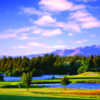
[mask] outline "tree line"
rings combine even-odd
[[[36,57],[32,57],[34,58],[30,59],[27,57],[18,57],[12,58],[14,57],[8,57],[4,56],[3,58],[0,58],[0,72],[4,73],[8,76],[20,76],[24,73],[26,73],[31,72],[33,77],[33,75],[51,74],[66,74],[73,75],[85,72],[91,71],[95,72],[99,72],[100,70],[100,56],[91,56],[87,57],[81,56],[71,56],[61,57],[57,55],[56,56],[52,54],[45,54],[47,55]]]

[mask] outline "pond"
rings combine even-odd
[[[77,83],[73,84],[71,83],[67,85],[66,84],[65,88],[69,88],[82,89],[100,89],[100,83]],[[54,83],[50,84],[38,84],[38,86],[43,87],[59,87],[64,88],[64,86],[59,83]]]
[[[64,77],[66,75],[43,75],[41,76],[36,76],[32,78],[32,80],[36,80],[49,79],[61,77]],[[4,76],[4,81],[20,81],[21,79],[21,77],[9,76]]]

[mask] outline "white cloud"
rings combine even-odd
[[[13,46],[12,49],[25,49],[29,47],[23,45],[19,45],[17,46]]]
[[[31,27],[21,27],[23,28],[15,29],[10,29],[4,32],[8,33],[17,33],[15,34],[20,33],[21,33],[30,31]]]
[[[98,27],[100,27],[100,21],[97,19],[87,11],[85,10],[81,10],[71,13],[70,18],[75,20],[75,21],[79,22],[79,23],[81,27],[81,28],[88,29]]]
[[[72,3],[66,0],[41,0],[39,3],[39,5],[43,6],[42,7],[51,11],[63,11],[71,9],[71,7],[74,5]]]
[[[73,33],[69,33],[66,35],[70,36],[73,36]]]
[[[45,15],[43,16],[39,19],[34,22],[35,24],[40,25],[46,25],[51,24],[56,22],[56,19],[53,18],[49,15]]]
[[[16,38],[17,40],[18,34],[22,34],[23,35],[19,38],[23,39],[21,38],[26,39],[27,37],[29,37],[24,34],[21,33],[26,33],[32,30],[32,27],[21,27],[23,28],[15,29],[9,29],[4,31],[0,33],[0,39],[3,39]]]
[[[34,48],[39,47],[40,48],[45,46],[47,45],[37,42],[30,42],[25,45],[23,45],[13,46],[12,49],[28,49],[33,48],[36,47]]]
[[[26,50],[26,51],[31,51],[30,54],[35,53],[36,55],[37,53],[46,53],[46,52],[50,52],[56,50],[56,49],[65,49],[65,48],[69,48],[66,45],[59,45],[59,44],[56,44],[56,45],[49,45],[44,43],[40,43],[40,42],[34,42],[34,41],[33,42],[30,42],[25,45],[17,45],[17,46],[14,46],[11,48],[12,50],[17,50],[17,51]],[[34,51],[34,50],[37,50],[37,51]],[[34,49],[34,48],[36,48]],[[41,50],[41,52],[40,51]],[[38,50],[39,50],[39,51]],[[24,54],[25,54],[25,53]]]
[[[28,40],[39,39],[39,37],[33,37],[29,35],[29,34],[33,35],[31,34],[39,34],[39,36],[43,36],[48,37],[59,35],[63,33],[61,30],[62,29],[57,28],[53,29],[49,29],[41,28],[33,26],[29,26],[31,27],[26,27],[22,28],[24,27],[17,29],[12,29],[6,30],[0,33],[0,39],[10,39],[11,38],[19,40]]]
[[[72,30],[78,32],[82,31],[80,30],[80,26],[75,22],[71,21],[67,22],[68,21],[64,22],[60,22],[56,21],[57,20],[53,18],[53,17],[49,15],[45,15],[43,16],[39,19],[34,22],[36,25],[43,26],[50,26],[64,29],[65,30]],[[36,32],[38,33],[42,31],[40,29],[38,30],[37,28]]]
[[[71,11],[84,9],[87,7],[84,5],[75,5],[70,9]]]
[[[47,31],[49,30],[43,32],[45,33],[41,34],[44,36],[51,37],[49,36],[54,36],[62,34],[62,31],[59,29],[54,29],[56,30],[51,30]]]
[[[22,34],[21,37],[18,38],[21,40],[25,40],[29,39],[28,35],[26,34]]]
[[[63,22],[56,22],[56,26],[59,27],[63,28],[65,30],[69,30],[73,31],[71,30],[78,32],[82,31],[81,30],[80,27],[77,23],[73,22],[65,22],[67,23]]]
[[[26,45],[29,47],[42,47],[47,46],[45,44],[37,42],[31,42]]]
[[[28,7],[22,7],[21,9],[21,13],[24,13],[30,15],[40,15],[38,16],[42,15],[42,12],[38,10],[34,9],[36,8]]]
[[[69,48],[65,45],[56,45],[49,47],[52,48],[56,50],[59,49],[64,49]]]
[[[37,28],[35,30],[34,29],[32,33],[35,34],[40,34],[42,36],[49,37],[59,35],[63,33],[61,30],[61,29],[58,28],[54,29],[48,29],[50,30]]]
[[[82,44],[88,42],[88,40],[79,40],[74,43],[78,44]]]
[[[16,37],[16,34],[0,34],[0,39],[3,39],[14,38]]]
[[[38,38],[36,38],[31,36],[27,36],[29,35],[25,33],[21,34],[20,35],[16,37],[16,39],[21,40],[33,40]]]
[[[9,29],[4,31],[3,33],[7,33],[5,34],[10,33],[16,34],[21,33],[22,33],[30,31],[32,27],[20,27],[22,28],[14,29]]]
[[[95,38],[96,36],[96,34],[90,34],[91,39],[92,38]]]
[[[78,0],[76,1],[88,2],[94,2],[98,0]]]
[[[87,29],[91,28],[100,27],[100,21],[99,23],[96,19],[95,21],[87,22],[82,24],[82,28],[86,28]]]
[[[41,0],[39,3],[40,6],[42,6],[42,8],[47,10],[52,11],[58,12],[70,10],[76,10],[85,8],[85,5],[75,5],[74,3],[67,0]]]

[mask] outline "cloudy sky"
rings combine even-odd
[[[0,0],[0,55],[9,55],[13,56],[20,55],[26,55],[31,54],[44,53],[53,51],[57,49],[74,48],[82,46],[88,46],[96,44],[96,45],[100,45],[100,0]]]

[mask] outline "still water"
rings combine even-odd
[[[61,77],[64,77],[66,75],[43,75],[41,76],[37,76],[32,78],[32,80],[36,80],[49,79]],[[4,81],[20,81],[21,79],[21,77],[17,77],[9,76],[5,77],[7,76],[4,76]]]
[[[64,86],[59,83],[53,83],[51,84],[38,84],[38,86],[43,87],[56,87],[69,88],[82,89],[100,89],[100,83],[77,83],[73,84],[71,83],[65,86]]]

